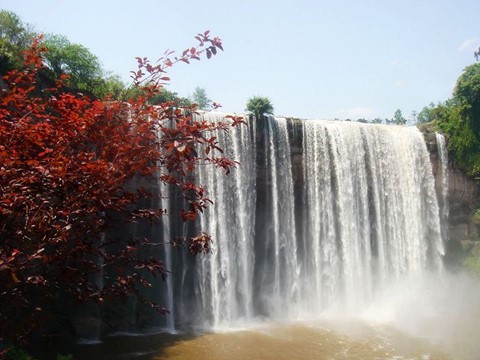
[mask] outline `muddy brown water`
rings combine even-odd
[[[278,324],[259,327],[252,329],[213,333],[181,334],[182,335],[162,334],[135,336],[116,336],[108,338],[102,344],[79,345],[75,352],[75,359],[125,359],[158,360],[288,360],[294,359],[303,360],[319,359],[340,360],[354,359],[359,360],[379,360],[383,359],[398,360],[446,360],[469,359],[468,355],[453,356],[444,348],[430,339],[415,337],[385,326],[374,326],[358,323],[346,324],[317,324],[312,326],[303,324]]]

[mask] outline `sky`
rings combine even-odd
[[[209,60],[176,66],[168,73],[171,79],[169,89],[183,96],[190,96],[197,86],[205,89],[209,98],[222,104],[225,112],[243,113],[248,98],[256,95],[269,97],[277,115],[310,119],[357,118],[392,118],[396,109],[401,109],[406,118],[430,103],[444,101],[451,96],[456,81],[465,67],[475,62],[474,51],[480,47],[479,0],[294,0],[244,0],[238,1],[218,0],[146,0],[140,1],[114,0],[0,0],[0,9],[12,11],[40,32],[66,35],[71,42],[82,44],[100,59],[104,69],[120,75],[125,81],[129,81],[129,71],[136,68],[135,56],[146,56],[155,61],[167,49],[181,51],[196,44],[195,34],[208,30],[223,40],[224,51]]]

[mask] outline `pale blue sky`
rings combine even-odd
[[[314,119],[357,117],[392,117],[395,110],[400,107],[406,117],[429,103],[446,100],[451,94],[454,84],[464,67],[474,62],[473,51],[480,46],[480,0],[405,0],[401,1],[375,0],[324,1],[304,0],[289,1],[257,0],[228,1],[206,0],[147,0],[141,1],[111,0],[0,0],[0,8],[13,11],[41,32],[64,34],[73,42],[81,43],[99,57],[104,67],[128,79],[129,71],[135,67],[135,56],[159,57],[167,48],[180,51],[194,44],[194,34],[208,30],[223,39],[225,52],[212,59],[189,65],[180,65],[170,72],[172,90],[184,96],[191,94],[196,86],[204,87],[209,97],[222,104],[225,112],[243,112],[248,98],[254,95],[268,96],[274,104],[276,115],[292,116]]]

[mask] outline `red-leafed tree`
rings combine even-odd
[[[243,122],[239,117],[220,123],[211,123],[191,117],[196,105],[186,109],[177,108],[173,101],[156,106],[149,105],[148,100],[161,92],[168,78],[164,74],[168,68],[179,62],[188,63],[205,55],[209,58],[222,48],[221,40],[206,33],[196,35],[198,45],[188,49],[177,57],[169,51],[155,64],[144,58],[137,58],[138,69],[132,72],[133,86],[144,95],[120,102],[94,100],[84,95],[64,92],[61,79],[54,88],[42,88],[37,82],[39,72],[43,69],[42,56],[44,50],[37,41],[25,52],[25,67],[9,72],[3,79],[6,85],[0,97],[0,336],[15,342],[30,335],[40,323],[51,315],[44,305],[52,302],[59,292],[79,302],[93,301],[98,302],[135,295],[143,302],[164,311],[160,306],[142,297],[140,288],[151,286],[149,279],[151,274],[165,278],[167,274],[164,264],[155,258],[143,256],[140,250],[151,245],[148,239],[101,238],[113,217],[125,220],[144,218],[154,221],[164,214],[165,209],[138,208],[139,200],[156,195],[143,188],[125,186],[135,178],[145,178],[147,182],[159,180],[177,187],[184,192],[186,208],[181,211],[182,220],[192,220],[209,202],[203,189],[188,176],[200,164],[208,163],[226,170],[235,165],[234,161],[216,155],[221,151],[210,130],[221,129],[226,130]],[[208,252],[210,237],[204,233],[184,241],[192,253]],[[97,286],[93,275],[103,269],[117,275],[102,287]]]

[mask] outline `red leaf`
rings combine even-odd
[[[191,178],[192,171],[206,160],[212,165],[227,170],[235,163],[222,158],[208,157],[214,152],[221,151],[216,138],[206,135],[212,130],[229,130],[231,121],[214,124],[204,121],[197,121],[189,115],[195,108],[181,109],[173,100],[155,107],[147,101],[163,91],[163,83],[171,80],[162,73],[179,61],[189,63],[190,59],[199,60],[204,51],[209,59],[221,45],[220,38],[210,39],[207,31],[196,35],[198,45],[187,49],[175,60],[167,58],[173,53],[168,51],[154,64],[144,57],[136,57],[135,71],[130,72],[134,92],[139,96],[122,102],[94,100],[75,89],[65,93],[67,76],[62,74],[48,90],[38,86],[38,73],[43,71],[42,50],[37,40],[25,52],[24,68],[11,71],[4,76],[0,104],[0,234],[3,256],[0,250],[0,269],[4,274],[0,289],[9,308],[2,312],[2,328],[13,342],[25,336],[36,324],[28,321],[26,327],[18,326],[18,319],[37,319],[38,303],[49,303],[52,295],[44,286],[59,287],[65,295],[81,302],[93,300],[98,302],[140,294],[136,286],[152,286],[142,272],[149,272],[164,279],[167,273],[163,263],[145,256],[152,244],[148,239],[138,239],[106,232],[124,215],[126,221],[157,221],[165,212],[155,207],[137,208],[140,200],[145,204],[156,203],[159,195],[147,185],[144,189],[131,189],[132,179],[144,177],[146,185],[153,177],[175,188],[184,195],[189,208],[176,215],[185,221],[193,221],[209,204],[203,188]],[[194,253],[207,252],[210,238],[203,234],[192,239],[190,250]],[[94,276],[103,268],[113,278],[100,290]],[[49,318],[46,307],[44,319]],[[148,302],[140,296],[141,302]]]

